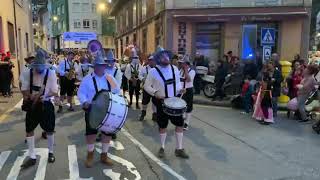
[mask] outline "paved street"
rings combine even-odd
[[[24,113],[20,112],[19,105],[10,113],[0,125],[0,179],[18,179],[24,180],[35,179],[39,180],[46,179],[50,180],[63,179],[146,179],[151,180],[156,179],[227,180],[320,180],[320,163],[318,159],[320,155],[320,137],[312,132],[310,124],[300,124],[295,121],[282,118],[283,114],[275,124],[268,127],[262,126],[247,116],[240,115],[239,111],[225,108],[196,105],[190,130],[185,133],[185,147],[190,156],[189,160],[177,159],[174,155],[175,139],[172,125],[168,134],[166,150],[167,156],[165,160],[159,160],[155,155],[159,147],[159,141],[156,124],[148,118],[143,122],[136,121],[140,111],[131,109],[124,130],[118,135],[118,139],[112,144],[110,156],[115,161],[115,165],[111,168],[100,164],[98,160],[98,152],[95,157],[96,161],[94,168],[86,169],[83,164],[86,154],[86,147],[84,143],[84,117],[79,107],[72,113],[66,112],[62,115],[57,115],[56,128],[56,142],[55,149],[57,161],[53,164],[46,164],[47,154],[46,141],[40,138],[41,131],[38,127],[36,142],[37,152],[39,156],[37,166],[23,171],[19,168],[25,156],[26,145],[24,141]],[[96,151],[100,152],[100,145],[96,144]]]

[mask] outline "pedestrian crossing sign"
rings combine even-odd
[[[273,28],[262,28],[261,31],[261,46],[270,45],[268,46],[272,45],[271,46],[275,44],[276,37],[275,36],[275,29]]]

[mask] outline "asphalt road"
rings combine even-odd
[[[114,180],[121,179],[126,180],[140,179],[155,180],[159,179],[168,180],[180,179],[201,180],[320,180],[320,141],[320,137],[312,132],[310,124],[303,124],[280,117],[273,126],[263,126],[254,121],[249,116],[240,115],[239,111],[231,109],[196,105],[191,124],[190,130],[186,132],[184,140],[185,148],[190,156],[190,160],[182,160],[175,157],[174,152],[175,145],[174,128],[170,124],[166,148],[166,158],[161,160],[155,156],[159,148],[159,139],[156,125],[148,116],[146,121],[142,122],[137,121],[140,112],[131,108],[124,130],[118,134],[118,139],[114,141],[110,150],[111,157],[115,163],[113,167],[105,166],[99,163],[99,157],[100,145],[96,143],[95,166],[89,170],[83,166],[86,155],[86,147],[84,141],[84,119],[83,114],[79,107],[73,113],[67,112],[57,116],[56,125],[56,141],[55,146],[56,162],[52,164],[46,164],[47,154],[47,141],[40,138],[41,131],[39,127],[36,132],[37,136],[36,143],[38,158],[37,166],[21,171],[19,167],[25,156],[26,145],[24,141],[24,114],[18,106],[0,122],[0,180],[11,179],[35,180],[80,179],[110,179]]]

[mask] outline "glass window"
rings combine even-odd
[[[95,13],[96,13],[97,9],[96,4],[94,3],[92,3],[92,12]]]
[[[61,14],[64,14],[65,12],[64,5],[62,3],[61,8]]]
[[[93,20],[92,22],[92,26],[95,30],[97,27],[97,20]]]
[[[83,28],[90,28],[90,20],[86,19],[84,19],[83,22]]]
[[[134,2],[133,7],[133,26],[136,26],[137,14],[137,6],[136,2]]]
[[[15,49],[14,34],[14,27],[12,23],[8,22],[7,26],[8,30],[8,34],[9,46],[9,50],[11,53],[15,53]]]
[[[60,15],[61,11],[60,13],[60,7],[57,7],[57,15]]]
[[[80,20],[76,19],[78,20],[74,20],[74,28],[76,29],[81,28],[81,24]]]
[[[125,24],[127,28],[129,25],[129,12],[127,8],[126,12],[125,17],[126,15],[125,19],[126,17],[126,23]]]
[[[58,24],[58,31],[62,29],[61,28],[62,25],[60,21]]]
[[[142,20],[145,20],[146,19],[147,9],[147,0],[142,0]]]

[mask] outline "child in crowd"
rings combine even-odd
[[[249,81],[251,80],[250,76],[247,76],[245,79],[244,84],[242,86],[242,90],[241,94],[243,105],[244,112],[241,113],[243,114],[249,114],[252,109],[252,100],[253,88],[254,90],[252,83]]]

